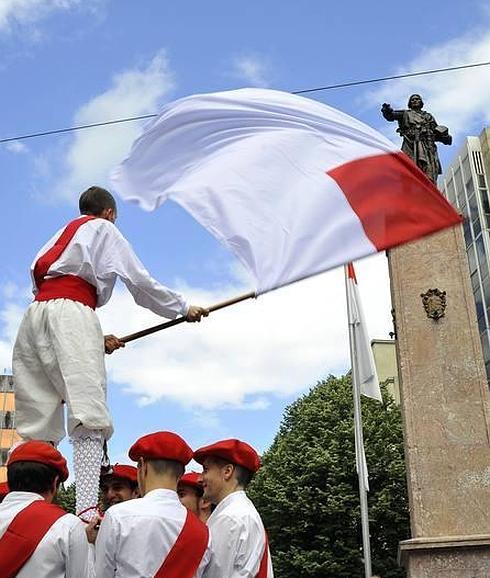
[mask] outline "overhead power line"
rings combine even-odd
[[[406,78],[421,76],[452,71],[481,67],[490,65],[490,61],[482,62],[456,66],[442,68],[403,74],[354,81],[300,90],[292,91],[292,94],[304,94],[335,89],[344,88]],[[0,139],[0,144],[14,141],[18,141],[38,137],[72,132],[84,129],[104,126],[123,123],[152,118],[158,116],[158,113],[150,114],[115,119],[101,122],[56,129],[4,138]]]

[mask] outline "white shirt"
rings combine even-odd
[[[265,546],[265,530],[259,514],[251,501],[246,495],[244,491],[237,491],[229,495],[219,503],[207,522],[212,537],[215,571],[212,578],[256,578],[259,570]],[[273,569],[269,551],[267,578],[273,578]]]
[[[187,515],[187,509],[181,504],[175,490],[156,489],[147,493],[143,498],[131,500],[115,505],[108,509],[102,521],[96,543],[96,578],[153,578],[180,534]],[[210,542],[194,578],[208,576],[214,578],[214,575],[205,573],[211,559]]]
[[[109,302],[117,276],[123,281],[137,304],[149,309],[158,315],[173,319],[180,314],[187,315],[188,306],[182,296],[157,282],[153,279],[135,254],[129,243],[111,221],[100,218],[96,218],[85,223],[77,231],[59,258],[48,270],[48,277],[55,277],[61,275],[75,275],[97,287],[97,308]],[[39,252],[32,263],[31,272],[34,295],[38,290],[34,280],[33,271],[37,260],[52,247],[63,231],[65,227],[53,236]]]
[[[74,515],[68,513],[56,521],[51,527],[39,543],[35,551],[15,578],[32,578],[36,577],[49,578],[85,578],[89,576],[88,563],[88,544],[84,524]],[[4,534],[14,517],[22,510],[36,500],[43,500],[42,496],[31,492],[10,492],[0,506],[0,538]],[[0,575],[2,575],[1,567],[2,563],[0,559]]]

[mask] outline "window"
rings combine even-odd
[[[489,305],[490,303],[490,277],[487,276],[485,280],[484,280],[482,284],[483,288],[483,293],[485,300]]]
[[[465,220],[463,224],[463,230],[465,241],[466,247],[468,247],[472,242],[472,236],[471,231],[470,224],[468,220]]]
[[[480,264],[480,272],[482,280],[484,280],[488,278],[490,278],[489,274],[488,261],[486,260]],[[489,304],[490,302],[490,294],[489,297]],[[487,299],[487,297],[485,294],[485,298]]]
[[[485,332],[481,334],[481,342],[483,353],[483,357],[485,361],[486,362],[490,361],[490,347],[488,333],[486,330]]]
[[[481,153],[478,151],[473,151],[472,154],[474,167],[477,174],[483,174],[483,165]]]
[[[462,188],[457,190],[457,203],[459,207],[464,206],[466,203],[466,197],[463,189]]]
[[[484,213],[489,214],[490,212],[490,205],[488,197],[488,194],[486,190],[481,190],[480,192],[480,196]]]
[[[471,274],[471,283],[473,291],[475,291],[479,286],[479,282],[478,271],[476,271]]]
[[[474,251],[473,245],[471,245],[467,250],[468,260],[470,271],[470,273],[473,273],[477,268],[476,257]]]
[[[475,244],[478,260],[478,261],[481,265],[486,259],[484,244],[482,235],[477,240]]]
[[[4,415],[0,414],[0,428],[5,429],[14,429],[14,412],[10,411],[6,411],[6,412],[2,414]]]
[[[8,450],[3,448],[0,448],[0,466],[6,465],[6,464],[8,457]]]
[[[454,179],[456,190],[459,194],[460,191],[463,191],[463,182],[461,172],[462,171],[458,168],[454,174]]]
[[[472,194],[468,199],[468,203],[470,208],[470,213],[472,214],[473,218],[479,214],[478,209],[478,203],[476,195]]]
[[[468,182],[469,179],[471,179],[471,172],[469,160],[468,156],[465,156],[465,157],[462,163],[462,168],[465,182]]]
[[[456,204],[456,197],[455,193],[453,180],[452,179],[447,183],[445,193],[449,201],[454,205]]]
[[[475,301],[477,317],[478,318],[479,318],[484,315],[484,307],[482,295],[480,288],[474,293]]]
[[[9,375],[2,375],[4,376],[0,376],[0,391],[5,392],[13,392],[14,390],[14,381],[13,376]]]
[[[480,235],[481,231],[481,227],[480,220],[477,216],[473,222],[473,229],[475,238],[476,238]]]
[[[486,330],[486,324],[485,317],[484,315],[478,318],[478,325],[480,334],[484,333]]]

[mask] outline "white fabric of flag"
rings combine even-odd
[[[346,267],[346,278],[349,324],[352,328],[350,334],[353,341],[351,345],[352,359],[351,358],[353,380],[357,379],[358,387],[353,383],[354,395],[362,394],[382,402],[382,397],[373,354],[368,335],[365,321],[353,263],[349,263]],[[368,469],[366,459],[361,426],[360,431],[355,427],[356,469],[365,490],[369,491]],[[360,402],[358,405],[360,413]],[[362,416],[359,421],[362,423]]]
[[[361,394],[382,402],[382,397],[376,367],[364,317],[362,306],[353,265],[350,262],[348,266],[347,289],[347,297],[349,301],[349,323],[353,326],[354,332],[354,347],[356,359],[355,359]]]
[[[125,200],[134,201],[147,210],[153,210],[169,199],[179,204],[238,257],[255,279],[259,294],[460,222],[458,215],[419,169],[382,134],[354,118],[322,103],[286,92],[264,89],[241,89],[226,92],[193,95],[166,105],[135,142],[129,155],[112,173],[112,181],[116,192]]]

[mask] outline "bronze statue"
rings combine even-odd
[[[408,101],[408,110],[393,110],[390,104],[384,103],[381,109],[384,118],[389,121],[398,121],[398,127],[397,131],[403,138],[401,150],[407,154],[427,176],[431,180],[436,184],[438,176],[442,171],[435,142],[441,142],[447,145],[452,145],[452,137],[449,133],[447,127],[438,125],[433,116],[422,109],[424,104],[419,94],[412,94]]]

